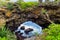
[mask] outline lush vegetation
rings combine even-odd
[[[4,6],[8,3],[5,1],[0,0],[0,7]]]
[[[21,2],[21,8],[24,9],[36,6],[38,6],[38,2]]]
[[[43,30],[43,34],[37,37],[38,40],[41,40],[39,39],[44,40],[60,40],[60,24],[50,24],[52,25],[48,26],[49,27]]]
[[[0,18],[0,22],[1,20],[0,25],[0,40],[16,40],[16,38],[15,34],[10,31],[10,30],[5,27],[6,24],[5,19]]]
[[[36,37],[36,40],[60,40],[60,24],[52,24],[48,26],[48,28],[46,28],[43,30],[43,34],[42,35],[38,35],[38,37]],[[9,29],[5,28],[6,20],[4,18],[0,18],[0,21],[2,21],[0,22],[0,40],[16,40],[16,37],[15,34],[10,31]],[[25,2],[21,0],[18,0],[16,4],[17,4],[17,6],[19,6],[21,9],[31,8],[36,6],[38,6],[39,3],[38,2]],[[7,2],[0,1],[0,7],[2,7],[2,6],[6,6],[8,11],[6,12],[7,13],[6,16],[8,16],[9,17],[12,14],[10,13],[11,11],[10,10],[13,9],[14,7],[13,7],[13,3],[10,4],[10,3],[7,4]],[[41,12],[44,15],[44,19],[50,22],[53,23],[53,22],[51,22],[51,20],[50,20],[49,15],[47,14],[47,11],[45,9],[42,8]],[[59,2],[59,0],[54,2],[54,3],[58,3]],[[46,17],[45,17],[45,14],[46,14]],[[36,33],[36,35],[38,34]],[[46,18],[46,17],[48,17]]]
[[[17,2],[19,6],[23,9],[30,8],[31,7],[38,6],[39,2],[26,2],[19,0]]]
[[[36,6],[38,6],[39,2],[25,2],[21,0],[19,0],[16,2],[20,8],[24,9]],[[0,1],[0,6],[7,6],[9,9],[12,8],[12,4],[14,3],[12,3],[8,5],[8,2],[6,1]]]
[[[16,40],[16,37],[14,33],[13,33],[9,30],[4,27],[3,27],[1,28],[0,29],[0,40]]]

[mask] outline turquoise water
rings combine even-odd
[[[27,37],[31,37],[36,35],[37,32],[38,36],[40,34],[42,34],[42,27],[35,23],[31,21],[26,21],[28,22],[25,22],[19,26],[17,30],[14,32],[16,32],[20,31],[19,35],[20,33],[24,33],[20,36]],[[30,28],[34,30],[32,31],[27,34],[26,35],[25,31],[27,29]],[[23,30],[19,29],[22,27],[23,27],[24,25],[25,29]]]

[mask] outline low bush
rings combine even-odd
[[[2,28],[0,28],[0,40],[16,40],[16,37],[14,33],[13,33],[9,30],[4,27]]]
[[[50,24],[52,25],[48,26],[49,27],[43,30],[43,34],[38,36],[36,39],[37,40],[37,39],[40,40],[60,40],[60,24]]]
[[[17,2],[22,9],[24,9],[35,6],[38,6],[38,2],[18,2],[20,1]]]
[[[0,0],[0,7],[4,6],[8,3],[5,1]]]

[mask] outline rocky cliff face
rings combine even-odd
[[[37,7],[33,8],[29,8],[22,11],[15,3],[13,6],[13,9],[11,10],[7,9],[7,7],[4,7],[0,8],[0,13],[1,17],[6,19],[6,26],[10,28],[8,29],[11,29],[13,31],[22,23],[26,21],[32,21],[36,23],[44,28],[45,28],[51,23],[49,21],[44,18],[47,18],[45,13],[43,13],[42,9],[43,7],[46,11],[50,20],[53,22],[58,23],[60,23],[60,7],[55,5],[54,6],[50,5],[41,5]]]
[[[5,7],[2,7],[0,10],[0,14],[1,18],[5,18],[6,22],[6,27],[10,29],[12,31],[16,30],[19,25],[26,21],[32,21],[36,23],[44,28],[45,28],[50,24],[51,24],[50,20],[51,21],[55,23],[60,23],[60,7],[55,5],[56,6],[47,5],[43,5],[45,6],[41,5],[40,6],[33,8],[29,8],[22,11],[18,6],[14,4],[13,7],[13,8],[14,9],[10,10]],[[48,19],[46,14],[42,12],[42,8],[44,8],[45,9],[47,13],[49,18]],[[18,39],[20,38],[19,36]]]

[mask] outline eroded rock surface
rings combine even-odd
[[[45,28],[51,23],[45,19],[44,19],[46,16],[44,13],[45,17],[42,15],[42,11],[41,10],[42,8],[46,9],[49,16],[50,20],[56,23],[60,23],[60,7],[58,6],[46,6],[48,5],[44,6],[39,6],[34,8],[30,8],[29,10],[29,8],[25,10],[21,11],[21,10],[18,6],[14,4],[14,6],[12,10],[10,10],[5,7],[4,6],[1,10],[0,8],[0,15],[1,17],[6,19],[6,27],[10,29],[12,31],[16,30],[18,27],[19,26],[21,26],[19,25],[27,21],[32,21],[41,26],[44,28]],[[6,14],[7,11],[11,11],[7,13]],[[20,38],[21,40],[20,36],[19,38],[17,35],[18,39]],[[3,9],[3,10],[2,11],[2,9]]]

